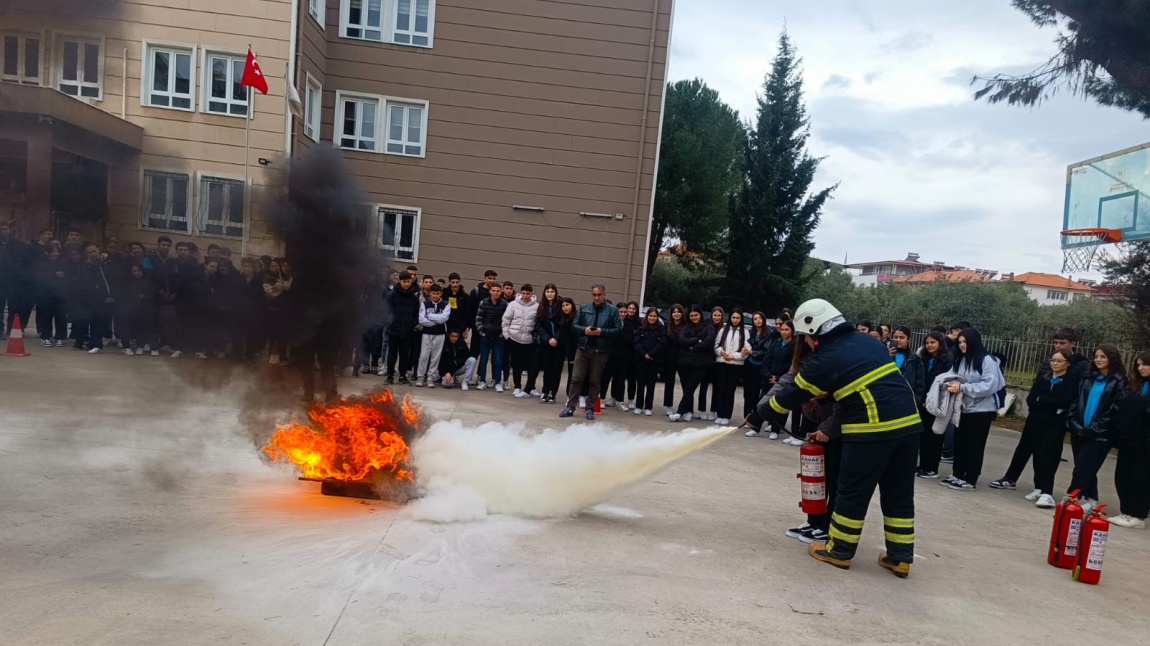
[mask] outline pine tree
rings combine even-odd
[[[806,148],[809,132],[809,122],[803,100],[801,62],[785,30],[779,37],[778,50],[758,101],[757,119],[747,138],[743,184],[730,203],[728,250],[725,255],[726,275],[721,300],[730,305],[765,307],[771,313],[787,306],[794,306],[809,275],[804,272],[805,263],[814,247],[812,233],[819,223],[822,209],[837,185],[808,193],[821,159],[810,156]]]

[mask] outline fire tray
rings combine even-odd
[[[323,479],[300,477],[299,480],[317,482],[321,483],[320,491],[322,495],[381,500],[387,499],[380,492],[376,482],[364,481],[345,481],[329,479]]]

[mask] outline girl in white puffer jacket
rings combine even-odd
[[[723,426],[729,425],[734,408],[735,394],[739,377],[747,358],[751,353],[750,338],[744,325],[743,312],[736,307],[731,313],[727,324],[722,327],[715,339],[715,353],[716,357],[714,391],[713,395],[717,410],[716,423]]]
[[[517,399],[531,396],[522,390],[523,373],[530,370],[534,356],[534,331],[538,309],[538,303],[533,293],[533,286],[528,283],[520,288],[520,297],[509,303],[502,318],[502,334],[509,344],[510,371],[514,388],[513,394]]]

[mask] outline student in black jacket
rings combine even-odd
[[[941,458],[945,434],[936,434],[931,430],[936,418],[920,402],[919,411],[924,430],[920,442],[919,464],[916,473],[917,477],[927,479],[937,479]],[[934,383],[937,378],[951,369],[952,362],[945,334],[940,331],[931,331],[924,340],[923,346],[917,354],[924,368],[925,393],[934,387]]]
[[[920,408],[925,404],[927,388],[925,366],[916,353],[912,352],[910,345],[911,329],[906,326],[897,326],[891,336],[893,343],[889,350],[893,359],[915,394],[916,405]]]
[[[156,322],[157,308],[157,289],[151,276],[147,275],[139,264],[132,263],[128,271],[128,279],[121,287],[117,303],[117,318],[118,332],[131,341],[130,348],[125,344],[125,354],[142,355],[146,352],[152,352],[153,346],[158,348],[159,338]]]
[[[619,317],[622,323],[622,329],[611,339],[611,347],[608,360],[604,371],[602,385],[602,392],[609,393],[609,398],[602,402],[604,407],[616,406],[623,411],[628,410],[626,395],[627,375],[633,360],[633,340],[635,328],[635,323],[630,317],[629,306],[625,303],[619,303],[617,307]]]
[[[637,382],[637,390],[634,409],[634,413],[651,416],[654,399],[654,391],[662,361],[662,355],[667,344],[667,338],[665,327],[659,320],[658,310],[652,307],[648,309],[643,320],[634,332],[633,343]]]
[[[677,339],[679,330],[687,321],[686,311],[681,304],[673,304],[669,311],[669,319],[665,325],[667,340],[663,354],[662,371],[664,381],[663,400],[663,405],[666,409],[666,415],[670,416],[675,412],[674,403],[674,395],[680,348]]]
[[[1131,377],[1131,388],[1121,404],[1113,424],[1118,433],[1119,454],[1115,468],[1115,485],[1120,502],[1121,515],[1110,519],[1111,523],[1119,526],[1138,529],[1145,528],[1147,518],[1150,514],[1150,352],[1143,352],[1135,359],[1135,370]]]
[[[751,353],[747,358],[743,370],[743,415],[744,419],[754,411],[762,394],[762,388],[763,378],[762,374],[764,362],[773,337],[772,330],[766,324],[765,313],[756,310],[751,316],[751,325],[749,333],[748,343],[751,349]]]
[[[683,389],[683,395],[676,412],[669,417],[671,422],[683,421],[688,422],[693,420],[692,409],[695,394],[707,370],[713,370],[714,362],[714,344],[716,336],[715,326],[708,320],[704,320],[702,310],[698,305],[692,305],[688,315],[688,322],[680,328],[676,341],[680,347],[679,364],[679,374]]]
[[[1028,412],[1026,422],[1005,475],[988,486],[998,489],[1014,489],[1027,463],[1032,462],[1034,473],[1034,490],[1026,496],[1027,500],[1034,501],[1039,508],[1052,508],[1056,504],[1053,495],[1054,478],[1061,459],[1066,431],[1067,413],[1080,388],[1080,379],[1069,372],[1075,354],[1066,348],[1055,351],[1046,363],[1051,370],[1037,375],[1027,398]]]
[[[547,284],[543,289],[544,296],[538,307],[535,328],[533,337],[537,348],[532,373],[529,377],[529,384],[533,389],[538,371],[543,374],[540,402],[545,404],[554,403],[559,388],[562,369],[567,350],[564,340],[565,336],[573,340],[570,329],[574,314],[574,303],[564,309],[565,301],[559,298],[555,284]]]
[[[769,346],[763,365],[763,389],[767,391],[781,379],[792,367],[796,341],[792,321],[779,319],[775,332],[779,335]],[[792,433],[797,436],[801,434],[801,411],[796,410],[791,413],[790,417],[792,428]],[[785,429],[779,421],[771,419],[769,439],[776,440]],[[753,437],[750,430],[747,435]],[[756,431],[755,435],[761,434]]]
[[[477,360],[470,356],[470,351],[467,345],[461,338],[461,332],[457,329],[451,329],[448,333],[437,370],[441,378],[441,384],[446,388],[452,388],[457,385],[464,391],[469,390],[468,379]]]
[[[61,252],[53,248],[48,253],[44,261],[38,265],[36,281],[37,289],[36,307],[37,325],[41,345],[45,347],[63,347],[67,334],[67,325],[64,313],[65,275],[65,262],[61,256]]]
[[[1101,345],[1094,352],[1093,368],[1081,382],[1077,395],[1071,402],[1068,415],[1068,422],[1074,459],[1074,469],[1069,491],[1080,490],[1084,508],[1092,508],[1098,499],[1097,475],[1112,447],[1117,434],[1112,424],[1116,412],[1127,391],[1127,375],[1118,350],[1111,345]]]
[[[543,399],[546,393],[535,389],[538,378],[544,367],[544,353],[547,337],[540,337],[540,325],[550,322],[559,312],[561,304],[556,285],[552,282],[545,285],[538,303],[535,326],[532,334],[534,349],[531,365],[523,390],[528,393],[540,398],[540,403],[548,403]]]
[[[406,271],[399,273],[399,283],[388,293],[388,302],[392,320],[387,332],[389,352],[387,362],[387,372],[386,385],[396,384],[395,373],[397,362],[399,369],[398,385],[411,385],[406,375],[414,368],[415,346],[422,340],[417,331],[421,288],[414,284],[415,277]]]

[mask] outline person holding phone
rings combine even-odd
[[[594,405],[600,394],[600,383],[612,345],[612,340],[623,328],[617,308],[606,303],[606,287],[601,284],[594,284],[591,289],[592,301],[580,306],[572,326],[578,345],[575,357],[573,374],[569,384],[567,401],[560,417],[572,417],[584,383],[588,384],[588,392],[585,402],[585,417],[590,421],[595,420]]]

